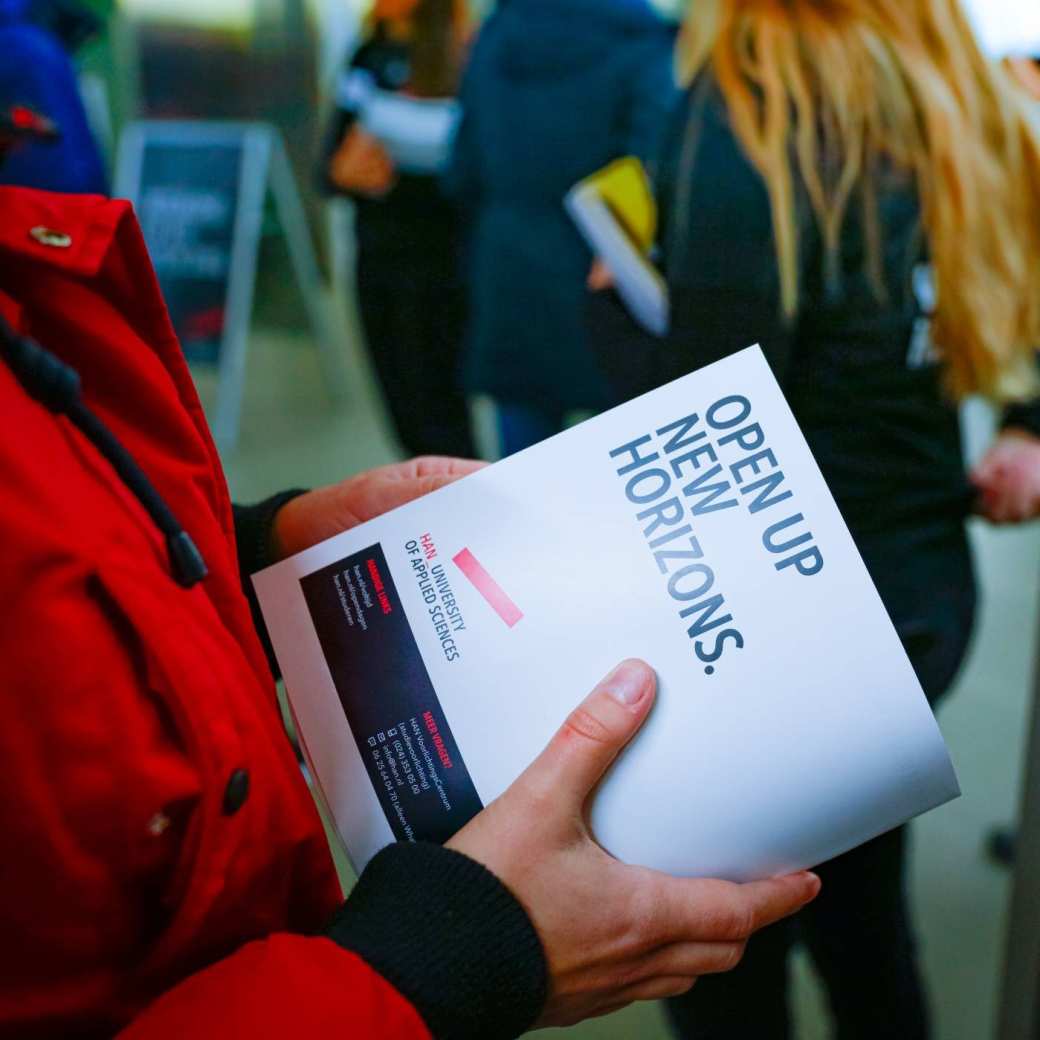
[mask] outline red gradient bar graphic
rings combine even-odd
[[[471,583],[506,624],[511,629],[523,618],[523,613],[501,587],[474,556],[467,547],[453,557],[453,561]]]

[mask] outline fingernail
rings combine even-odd
[[[650,687],[647,675],[647,666],[640,661],[628,660],[616,667],[605,680],[606,691],[622,705],[631,708],[639,704],[645,697]]]
[[[818,894],[822,887],[822,882],[818,875],[808,871],[803,874],[809,880],[814,896]]]

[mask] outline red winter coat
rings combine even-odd
[[[126,446],[188,530],[209,565],[209,578],[187,591],[172,581],[165,541],[138,502],[80,431],[33,400],[0,362],[0,658],[4,693],[0,732],[3,787],[0,810],[0,1034],[16,1036],[107,1036],[127,1026],[127,1037],[244,1036],[430,1036],[416,1009],[365,961],[328,939],[303,937],[324,924],[341,900],[323,830],[278,717],[273,683],[239,584],[230,505],[222,472],[128,203],[0,188],[0,314],[81,372],[85,401]]]

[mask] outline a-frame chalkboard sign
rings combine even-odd
[[[331,390],[337,395],[344,387],[345,376],[333,335],[320,275],[300,195],[278,131],[266,123],[187,121],[140,121],[129,124],[121,136],[114,194],[134,202],[174,325],[189,363],[218,366],[217,398],[211,424],[218,446],[227,451],[237,440],[245,386],[247,354],[265,202],[270,191],[281,229],[285,236],[294,273]]]

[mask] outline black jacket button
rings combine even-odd
[[[223,813],[229,816],[235,814],[242,806],[248,798],[250,787],[250,779],[249,772],[245,769],[239,768],[232,772],[225,789],[223,803]]]

